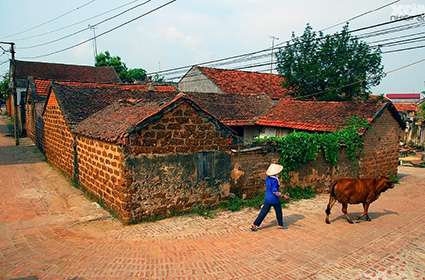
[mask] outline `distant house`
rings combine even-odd
[[[425,103],[425,99],[417,103],[396,103],[395,106],[399,112],[403,120],[406,124],[406,126],[402,140],[403,140],[403,143],[410,145],[422,146],[423,148],[425,145],[425,120],[417,114],[421,105]]]
[[[425,97],[424,94],[418,93],[388,93],[390,94],[385,94],[385,97],[390,100],[394,103],[406,103],[410,104],[413,103],[417,103]]]
[[[16,70],[15,74],[16,78],[16,85],[18,112],[18,126],[20,134],[25,133],[26,117],[26,108],[25,103],[26,99],[26,95],[28,88],[35,88],[34,82],[31,86],[29,83],[30,77],[34,80],[48,80],[67,81],[88,82],[119,83],[120,79],[115,71],[112,67],[98,67],[78,65],[62,64],[40,62],[24,61],[16,60]],[[14,116],[13,96],[10,96],[7,103],[8,105],[8,112],[10,116]],[[39,102],[43,102],[42,97],[36,101]],[[36,94],[33,90],[32,94]],[[31,112],[29,116],[33,115]]]
[[[179,90],[183,92],[214,93],[230,95],[234,94],[247,95],[252,95],[265,94],[274,100],[287,96],[289,91],[283,87],[284,78],[280,75],[265,73],[243,71],[212,68],[208,67],[194,66],[182,77],[178,84]]]

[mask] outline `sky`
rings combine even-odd
[[[292,32],[300,34],[308,23],[318,30],[346,20],[367,11],[392,2],[391,0],[299,0],[295,1],[285,0],[178,0],[172,4],[97,39],[98,52],[108,50],[113,55],[118,55],[131,68],[143,68],[150,72],[178,67],[267,48],[271,46],[271,36],[279,37],[279,42],[289,39]],[[138,1],[126,7],[67,29],[34,38],[27,38],[77,22],[129,2],[132,0],[92,0],[91,3],[47,24],[13,36],[8,35],[26,30],[74,9],[89,2],[89,0],[57,1],[52,0],[0,0],[0,40],[15,41],[17,50],[17,59],[45,54],[91,38],[93,30],[86,30],[74,36],[46,46],[23,49],[31,46],[56,39],[92,25],[127,8],[143,2]],[[425,62],[388,75],[373,91],[378,94],[393,92],[417,92],[425,90]],[[349,23],[352,29],[387,21],[394,15],[425,12],[425,0],[402,0],[397,4],[355,20]],[[62,63],[94,65],[94,46],[89,42],[73,49],[54,55],[31,60]],[[388,71],[425,58],[425,48],[404,52],[383,55],[384,71]],[[147,4],[108,22],[99,25],[95,31],[98,34],[167,2],[167,0],[152,0]],[[425,32],[425,25],[408,32]],[[8,65],[0,65],[0,72],[6,72]],[[342,26],[326,31],[330,33],[337,32]],[[0,63],[6,60],[8,56],[4,55],[0,57]],[[393,35],[398,36],[405,33]]]

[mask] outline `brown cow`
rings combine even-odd
[[[329,202],[326,209],[326,223],[330,225],[329,217],[332,208],[336,201],[340,202],[342,205],[342,211],[349,223],[353,223],[353,221],[347,213],[348,204],[356,204],[363,203],[364,213],[358,219],[365,217],[367,221],[372,221],[368,215],[368,209],[370,204],[379,198],[380,194],[385,191],[394,187],[394,184],[390,181],[388,177],[382,177],[378,179],[350,179],[348,178],[340,179],[333,185],[331,189]]]

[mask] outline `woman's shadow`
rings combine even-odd
[[[288,226],[296,224],[299,220],[301,220],[305,218],[305,216],[300,214],[292,214],[283,217],[284,222],[284,226]],[[277,226],[277,222],[275,219],[268,224],[260,227],[259,230],[266,229],[268,228]]]

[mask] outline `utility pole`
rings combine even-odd
[[[278,40],[279,40],[279,38],[275,36],[270,36],[270,37],[272,40],[271,54],[270,67],[270,74],[273,74],[273,65],[274,53],[275,41]],[[270,93],[272,93],[272,75],[270,75]]]
[[[92,30],[93,32],[93,44],[94,58],[95,64],[96,62],[96,58],[98,54],[97,49],[96,30],[95,32],[96,26],[94,25],[88,25],[88,28]]]
[[[18,147],[19,143],[18,120],[18,106],[17,102],[16,81],[16,70],[15,49],[15,43],[11,42],[0,42],[0,44],[6,44],[10,45],[11,60],[10,67],[11,76],[12,84],[12,95],[13,99],[14,117],[14,131],[15,143]]]
[[[279,40],[279,38],[275,36],[270,36],[270,37],[272,40],[272,52],[270,56],[270,74],[273,74],[273,63],[274,47],[274,42],[277,40]]]

